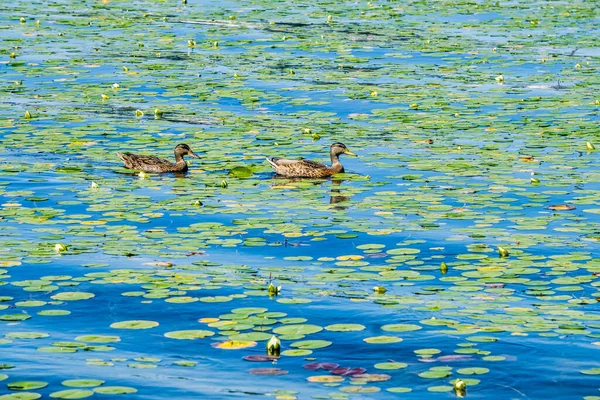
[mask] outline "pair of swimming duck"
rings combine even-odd
[[[330,149],[331,167],[321,163],[310,160],[302,159],[297,160],[274,157],[268,157],[267,160],[277,174],[288,177],[324,178],[339,173],[343,173],[344,169],[339,160],[340,154],[345,154],[356,156],[343,144],[338,142],[331,145]],[[183,157],[187,155],[196,158],[200,158],[191,149],[187,144],[179,144],[174,148],[175,159],[175,163],[153,156],[140,155],[127,152],[117,154],[124,163],[126,168],[141,170],[147,172],[184,172],[189,168]]]

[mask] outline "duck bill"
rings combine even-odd
[[[354,153],[347,149],[344,150],[344,154],[345,154],[353,156],[358,157],[358,155]]]
[[[191,151],[189,151],[188,155],[195,158],[201,158],[193,152]]]

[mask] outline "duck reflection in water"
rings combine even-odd
[[[333,206],[330,208],[337,210],[346,210],[350,205],[350,196],[342,195],[342,190],[340,187],[344,181],[343,179],[323,179],[313,180],[305,178],[292,178],[276,175],[271,178],[275,182],[275,186],[283,186],[301,182],[305,183],[308,182],[315,186],[319,186],[331,180],[331,189],[329,195],[329,203]]]
[[[338,179],[332,179],[332,187],[330,191],[330,204],[335,206],[331,207],[337,210],[344,210],[348,208],[350,204],[350,196],[346,196],[342,195],[342,191],[341,191],[340,187],[343,181],[344,180]]]

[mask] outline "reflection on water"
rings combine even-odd
[[[340,187],[344,181],[340,179],[331,179],[332,187],[330,193],[330,199],[329,203],[335,205],[332,209],[340,210],[344,210],[348,208],[350,204],[350,196],[341,195],[342,191]]]
[[[332,177],[323,179],[305,178],[291,178],[278,175],[274,175],[272,178],[275,183],[274,186],[281,187],[301,182],[304,183],[308,183],[314,186],[321,186],[331,182],[331,188],[329,194],[329,204],[333,205],[332,209],[339,210],[344,210],[348,208],[350,204],[349,202],[351,197],[346,195],[342,195],[343,188],[342,187],[344,180],[342,179]]]

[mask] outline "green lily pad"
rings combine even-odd
[[[63,316],[71,314],[71,312],[67,310],[42,310],[37,313],[37,314],[41,316]]]
[[[31,318],[31,316],[27,314],[3,314],[5,315],[0,315],[0,321],[7,321],[12,322],[19,321],[23,321]]]
[[[298,356],[302,356],[300,357],[306,356],[312,354],[312,350],[306,349],[289,349],[281,352],[281,355],[286,356],[293,356],[291,357]]]
[[[405,332],[418,330],[422,329],[422,327],[418,325],[410,324],[389,324],[381,327],[381,329],[385,331],[398,332]]]
[[[336,332],[362,331],[366,328],[364,325],[356,324],[334,324],[325,327],[325,330]]]
[[[100,343],[114,343],[122,341],[120,340],[122,339],[118,336],[110,335],[80,335],[82,336],[78,336],[74,339],[77,341],[85,342]]]
[[[319,332],[323,330],[323,328],[319,326],[315,325],[307,324],[293,324],[291,325],[285,325],[278,327],[273,330],[274,333],[282,335],[307,335]]]
[[[7,384],[9,390],[35,390],[44,388],[48,386],[48,382],[38,381],[18,381],[16,382],[11,382]]]
[[[579,371],[583,374],[588,375],[600,375],[600,368],[590,368],[592,369],[583,370]]]
[[[364,338],[363,341],[370,344],[382,344],[397,343],[402,341],[402,338],[394,336],[374,336],[376,337],[372,337]]]
[[[253,173],[249,168],[241,166],[238,166],[233,168],[229,171],[229,175],[231,175],[237,178],[246,178],[250,177],[254,174]]]
[[[102,380],[90,379],[72,379],[70,380],[66,380],[62,382],[63,387],[64,386],[71,387],[96,387],[101,385],[105,383],[106,382]]]
[[[65,301],[69,301],[86,300],[95,297],[95,294],[87,292],[61,292],[50,297],[55,300]]]
[[[388,370],[393,370],[405,368],[409,365],[408,364],[399,362],[384,362],[382,363],[378,363],[373,366],[377,369]]]
[[[183,330],[177,331],[168,332],[164,334],[165,337],[173,339],[190,340],[209,337],[214,335],[215,333],[211,331],[205,330]]]
[[[0,400],[34,400],[38,399],[42,397],[41,394],[32,392],[22,392],[18,393],[14,393],[2,395],[0,395]]]
[[[412,391],[412,388],[400,387],[392,387],[385,389],[389,392],[394,393],[408,393]]]
[[[475,367],[471,368],[464,368],[457,370],[457,373],[464,375],[480,375],[485,374],[489,372],[489,369],[480,367]]]
[[[6,333],[5,337],[11,339],[35,339],[46,338],[50,336],[48,333],[40,332],[11,332],[7,334]]]
[[[451,372],[450,372],[446,370],[427,370],[429,371],[425,371],[418,374],[419,377],[430,379],[438,379],[445,378],[451,375]]]
[[[81,399],[86,398],[91,396],[95,393],[91,390],[77,389],[66,389],[68,390],[63,390],[51,393],[49,396],[53,398],[64,399]]]
[[[131,387],[121,386],[102,386],[104,387],[99,387],[94,389],[94,392],[100,394],[112,395],[127,394],[137,393],[137,389]]]
[[[148,329],[156,327],[160,324],[154,321],[142,320],[130,320],[128,321],[124,321],[112,323],[110,326],[111,328],[120,329],[131,329],[135,330],[142,329]]]
[[[307,340],[303,341],[294,342],[289,346],[294,348],[303,349],[317,349],[326,347],[331,346],[332,342],[324,340]]]

